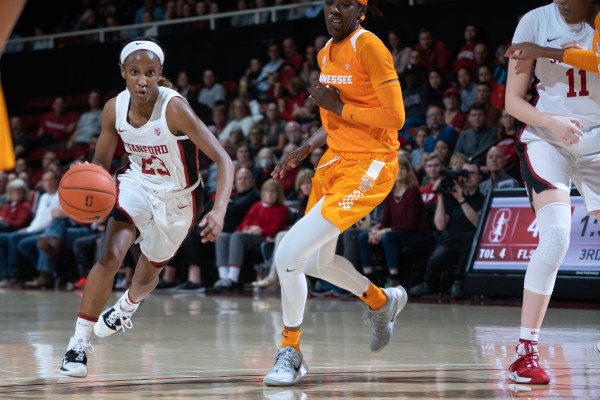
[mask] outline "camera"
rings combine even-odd
[[[469,176],[470,172],[464,169],[455,170],[448,168],[449,169],[442,170],[441,173],[442,178],[437,188],[434,192],[437,193],[444,193],[449,194],[453,191],[454,187],[454,182],[458,182],[461,177],[465,178]]]

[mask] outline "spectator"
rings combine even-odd
[[[227,110],[224,103],[217,103],[212,109],[212,123],[207,126],[215,136],[219,137],[227,125]]]
[[[158,26],[153,24],[154,25],[146,26],[143,30],[142,36],[149,37],[154,37],[158,36]],[[145,11],[143,14],[142,19],[142,23],[144,24],[148,24],[154,21],[153,13],[149,11]]]
[[[182,96],[188,100],[188,103],[190,100],[189,93],[192,88],[192,84],[190,82],[189,75],[186,70],[183,70],[178,73],[177,77],[176,84],[173,88],[175,90]]]
[[[52,110],[42,115],[39,125],[37,137],[35,143],[35,147],[40,148],[45,148],[60,143],[65,143],[73,132],[77,123],[78,117],[75,113],[67,112],[63,97],[56,97],[52,104]]]
[[[501,109],[496,108],[493,104],[491,100],[492,87],[489,82],[478,82],[477,85],[476,103],[484,104],[485,108],[485,117],[487,125],[496,127],[499,121],[501,113]]]
[[[226,97],[225,89],[223,85],[217,82],[217,78],[214,73],[213,69],[206,69],[203,74],[203,86],[200,90],[197,100],[197,102],[211,108],[218,102],[225,101]]]
[[[410,61],[411,47],[407,45],[403,33],[399,30],[393,30],[388,33],[388,47],[392,55],[394,63],[394,66],[399,77],[403,77],[404,72],[406,68]]]
[[[185,256],[189,264],[188,268],[187,279],[182,283],[176,286],[176,275],[174,270],[170,267],[166,269],[159,283],[159,288],[173,288],[174,291],[184,292],[197,291],[203,291],[205,282],[202,281],[201,276],[202,267],[208,268],[209,264],[207,261],[212,261],[214,266],[214,261],[215,243],[202,243],[200,240],[200,227],[195,226],[185,242]],[[227,206],[223,226],[223,232],[231,234],[235,231],[254,204],[261,199],[260,193],[256,187],[252,172],[248,168],[240,167],[235,174],[234,189],[232,197]],[[206,205],[208,209],[212,206],[212,202]]]
[[[263,147],[258,153],[256,159],[255,165],[253,169],[253,176],[257,186],[262,186],[263,183],[270,178],[271,174],[274,169],[277,162],[277,159],[272,149],[268,147]]]
[[[259,95],[267,92],[269,88],[269,75],[272,73],[278,72],[280,68],[284,63],[284,59],[280,55],[279,44],[273,43],[268,46],[268,55],[269,59],[267,63],[265,63],[261,70],[261,72],[257,79],[257,87]]]
[[[236,27],[252,25],[254,22],[254,14],[243,14],[241,15],[236,15],[231,18],[231,26]],[[237,6],[235,11],[242,12],[240,11],[245,11],[249,8],[246,0],[237,0],[236,3]]]
[[[358,234],[358,244],[362,270],[366,277],[370,279],[373,277],[373,252],[374,246],[381,246],[389,274],[389,285],[393,287],[399,285],[399,271],[400,267],[399,250],[402,246],[415,247],[428,247],[432,245],[431,233],[428,220],[418,187],[418,183],[408,157],[399,157],[400,166],[393,189],[384,201],[383,215],[380,222],[368,231],[364,230]]]
[[[443,102],[444,93],[448,87],[448,82],[446,76],[443,72],[435,68],[428,71],[427,77],[426,94],[426,104],[429,105],[433,104],[442,106]]]
[[[57,162],[58,160],[56,153],[53,151],[48,150],[42,155],[41,165],[33,172],[32,179],[33,190],[39,190],[43,188],[42,182],[43,184],[42,178],[45,173],[53,162]]]
[[[285,129],[286,145],[291,143],[297,146],[300,146],[304,140],[302,132],[302,128],[298,122],[292,120],[285,124]]]
[[[314,169],[316,169],[324,153],[324,151],[323,147],[318,147],[313,150],[310,154],[308,158],[310,167]]]
[[[428,105],[426,112],[426,125],[430,134],[424,141],[423,148],[426,153],[430,153],[434,151],[436,142],[439,140],[444,140],[454,147],[459,139],[459,133],[451,126],[445,124],[444,119],[444,111],[442,107],[437,105]]]
[[[281,183],[274,179],[269,179],[261,187],[261,200],[256,202],[250,209],[234,233],[222,232],[216,241],[216,261],[219,274],[219,278],[213,287],[214,290],[232,290],[238,283],[239,277],[245,254],[248,250],[266,240],[274,240],[276,234],[288,225],[290,211],[284,204],[285,199]]]
[[[100,257],[101,241],[103,240],[106,227],[106,220],[102,222],[95,222],[91,224],[90,234],[79,237],[74,240],[72,248],[76,266],[80,278],[74,283],[74,287],[81,290],[85,285],[89,273],[92,267],[99,258]]]
[[[17,269],[21,262],[20,256],[18,252],[18,243],[25,238],[38,235],[49,226],[52,220],[51,209],[59,207],[58,198],[58,190],[59,176],[53,172],[49,171],[44,174],[42,181],[44,192],[36,201],[34,208],[34,218],[28,226],[13,232],[4,233],[0,233],[0,280],[0,287],[4,287],[9,286],[15,283],[17,278]]]
[[[281,154],[283,147],[287,141],[285,133],[286,122],[281,117],[278,105],[274,102],[267,103],[266,116],[261,122],[262,129],[265,133],[265,145],[275,152],[275,154]]]
[[[29,188],[24,180],[18,178],[11,181],[7,186],[7,200],[0,208],[0,232],[12,232],[25,227],[30,222],[32,215],[32,208]]]
[[[465,163],[467,163],[468,159],[464,154],[456,152],[454,152],[450,158],[450,161],[449,166],[451,170],[457,171],[462,169]]]
[[[485,112],[486,110],[484,105],[476,102],[470,109],[468,115],[468,120],[471,127],[462,132],[455,147],[455,151],[465,154],[470,159],[475,156],[480,157],[483,151],[484,152],[496,142],[497,129],[486,124]]]
[[[405,109],[406,121],[402,129],[403,132],[409,131],[410,127],[423,125],[425,121],[426,102],[427,92],[426,85],[422,75],[423,73],[422,68],[414,64],[409,64],[406,68],[404,74],[405,83],[402,87],[402,95]]]
[[[474,49],[475,65],[476,70],[482,65],[486,65],[492,68],[490,53],[488,46],[484,42],[477,43]]]
[[[425,163],[423,180],[419,189],[421,193],[422,199],[429,217],[430,226],[433,226],[433,218],[437,202],[437,197],[434,190],[441,179],[441,172],[443,165],[441,157],[436,153],[432,153],[427,156]]]
[[[317,53],[314,45],[309,44],[305,48],[305,53],[301,71],[299,76],[304,82],[308,82],[310,78],[311,73],[316,71],[316,72],[320,73],[319,64],[317,58]]]
[[[240,79],[239,88],[239,92],[240,96],[244,96],[250,99],[258,99],[258,89],[257,85],[261,70],[263,65],[259,58],[254,57],[250,61],[249,66],[246,70],[244,75]]]
[[[499,84],[506,86],[508,71],[508,57],[504,57],[508,47],[506,44],[502,44],[497,47],[495,54],[496,60],[495,58],[493,73],[493,80]]]
[[[418,37],[418,42],[414,47],[421,55],[424,67],[428,70],[436,68],[448,75],[452,69],[452,60],[446,44],[442,41],[436,38],[433,33],[429,28],[424,27],[419,30]]]
[[[289,81],[287,87],[283,91],[280,96],[277,96],[278,105],[282,119],[287,121],[291,121],[295,119],[294,115],[297,109],[304,107],[305,101],[307,97],[307,93],[305,89],[305,84],[299,76],[294,76]]]
[[[100,134],[102,115],[102,107],[100,103],[100,93],[96,90],[92,90],[88,95],[88,102],[89,110],[81,114],[77,122],[75,130],[73,134],[67,142],[67,147],[70,148],[75,145],[79,145],[87,150],[91,141],[92,137]]]
[[[477,74],[479,82],[487,82],[491,86],[490,101],[493,107],[499,110],[504,109],[506,86],[498,83],[493,80],[492,71],[491,66],[484,64],[479,66],[477,70]]]
[[[449,166],[450,159],[453,154],[451,144],[447,141],[443,139],[439,139],[436,143],[434,150],[435,153],[439,154],[442,161],[444,168]]]
[[[293,37],[288,37],[283,39],[282,45],[284,57],[284,61],[279,71],[279,81],[283,87],[287,87],[289,80],[293,77],[298,75],[302,69],[302,66],[304,62],[304,57],[298,51],[297,43]]]
[[[249,148],[251,152],[251,154],[256,155],[259,151],[265,144],[265,137],[263,129],[259,123],[255,123],[250,130],[247,142]]]
[[[21,117],[17,116],[12,116],[10,119],[10,124],[15,157],[16,158],[22,157],[26,155],[30,149],[31,145],[31,142],[27,133],[24,129],[23,124]]]
[[[469,177],[460,179],[455,184],[451,193],[437,193],[437,205],[434,218],[435,226],[441,233],[436,247],[427,261],[425,276],[423,282],[409,289],[409,296],[418,297],[447,288],[447,283],[444,274],[448,273],[451,282],[453,280],[451,295],[452,299],[460,299],[464,297],[463,285],[464,271],[473,239],[484,202],[484,197],[478,189],[481,178],[478,165],[474,163],[466,163],[463,168],[469,172]]]
[[[422,127],[417,127],[414,133],[414,144],[410,154],[411,160],[411,164],[416,171],[420,170],[424,165],[426,157],[428,153],[424,150],[424,143],[426,139],[429,134],[429,132],[426,126],[420,126]]]
[[[481,182],[479,186],[479,191],[485,195],[490,189],[504,189],[517,188],[521,187],[520,182],[505,172],[506,160],[506,155],[498,146],[493,146],[487,151],[485,167],[489,174],[489,178]]]
[[[460,108],[462,112],[467,113],[469,109],[475,102],[477,91],[477,87],[473,79],[473,73],[471,69],[465,68],[460,68],[457,72],[457,80],[459,85],[459,89],[461,98],[461,104]]]
[[[154,0],[144,0],[143,6],[138,8],[135,13],[134,20],[134,24],[139,24],[143,23],[144,12],[150,12],[153,20],[160,21],[164,19],[164,9],[161,7],[156,5]]]
[[[236,155],[235,160],[239,163],[240,167],[246,168],[251,171],[254,165],[253,162],[253,156],[247,143],[244,142],[237,145],[236,150]]]
[[[244,136],[247,137],[252,126],[260,117],[253,117],[250,112],[250,108],[246,99],[242,97],[237,97],[231,102],[230,109],[230,117],[229,121],[219,136],[220,139],[226,139],[234,129],[240,128],[244,131]]]
[[[466,24],[464,31],[464,42],[458,51],[457,54],[454,65],[454,72],[461,68],[466,68],[474,70],[476,65],[474,50],[476,45],[481,40],[479,30],[474,24]]]
[[[460,133],[465,127],[467,120],[467,115],[460,110],[461,96],[459,91],[454,88],[449,88],[445,90],[443,99],[444,109],[444,120],[446,125],[450,126]]]
[[[499,141],[496,145],[506,154],[506,165],[511,166],[518,164],[519,161],[516,149],[516,142],[517,138],[516,133],[516,119],[503,108],[498,126],[497,137]]]

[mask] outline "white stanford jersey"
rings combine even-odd
[[[116,99],[116,128],[124,144],[125,149],[129,155],[129,168],[126,173],[131,175],[143,186],[153,190],[170,192],[186,188],[196,183],[199,178],[198,149],[186,136],[175,136],[168,128],[166,120],[166,109],[169,102],[175,96],[182,97],[175,90],[159,86],[159,93],[151,116],[147,123],[141,127],[135,128],[128,123],[127,118],[130,100],[130,94],[127,89],[119,93]]]
[[[553,115],[570,116],[578,119],[582,122],[584,132],[600,124],[600,75],[588,72],[558,61],[549,59],[537,59],[535,63],[535,85],[538,97],[532,98],[533,104],[540,110]],[[569,42],[577,42],[587,49],[591,48],[595,30],[586,23],[575,26],[568,26],[561,17],[555,3],[531,10],[522,17],[515,31],[512,43],[532,42],[545,47],[561,48],[561,44]],[[528,130],[535,131],[536,127],[528,127]]]

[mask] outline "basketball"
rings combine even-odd
[[[106,217],[110,212],[114,206],[116,199],[116,187],[110,174],[103,168],[94,164],[79,164],[69,169],[60,180],[58,192],[60,205],[67,215],[74,220],[81,223],[90,223],[98,221]]]

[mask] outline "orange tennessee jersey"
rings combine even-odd
[[[398,78],[390,52],[376,35],[359,27],[359,28],[343,40],[335,44],[331,39],[317,55],[321,71],[319,81],[324,85],[328,85],[337,89],[343,102],[364,108],[382,107],[373,89],[382,83]],[[398,130],[371,127],[354,121],[345,119],[334,113],[321,108],[320,113],[323,126],[328,135],[327,144],[334,152],[371,153],[388,153],[399,150]]]

